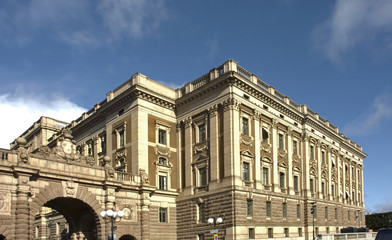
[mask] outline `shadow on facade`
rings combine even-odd
[[[34,224],[34,231],[35,239],[88,239],[86,240],[97,239],[99,222],[98,218],[94,211],[89,205],[78,199],[65,197],[60,197],[49,201],[44,205],[44,209],[50,209],[45,211],[42,211],[36,216]]]
[[[121,240],[136,240],[136,238],[134,236],[130,235],[123,235],[123,236],[118,239]]]

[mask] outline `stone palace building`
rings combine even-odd
[[[12,143],[10,150],[0,149],[0,239],[106,239],[111,232],[111,221],[100,216],[102,210],[124,210],[124,217],[115,221],[117,240],[132,239],[212,239],[216,231],[221,240],[277,238],[311,239],[314,234],[337,233],[344,227],[365,227],[364,210],[363,160],[367,156],[359,145],[340,133],[338,128],[305,105],[299,105],[233,61],[229,60],[199,78],[175,90],[138,73],[120,86],[108,93],[105,99],[70,124],[43,116]],[[222,223],[208,224],[208,218],[222,218]]]

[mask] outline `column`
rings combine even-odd
[[[238,102],[233,98],[230,98],[225,101],[224,106],[224,124],[223,122],[224,128],[224,176],[233,179],[230,183],[232,185],[242,185],[241,171],[240,152],[240,126],[238,106]]]
[[[209,134],[210,150],[209,148],[210,154],[210,181],[209,186],[210,190],[215,189],[217,188],[217,184],[220,180],[219,178],[220,174],[219,169],[220,169],[219,162],[220,162],[219,155],[219,141],[218,110],[218,106],[214,104],[209,110],[210,117],[209,122]]]
[[[341,168],[342,164],[341,165],[341,160],[339,152],[336,155],[336,160],[337,174],[337,178],[336,182],[337,186],[336,187],[337,193],[337,197],[339,201],[339,202],[343,202],[343,191],[340,179],[343,178],[342,173],[343,168]]]
[[[140,216],[141,220],[141,239],[145,240],[149,240],[150,238],[150,215],[149,208],[151,203],[150,202],[150,197],[148,192],[143,192],[141,195],[143,199],[142,200]]]
[[[19,175],[18,179],[17,192],[17,198],[15,214],[16,214],[15,219],[16,219],[15,232],[15,239],[30,239],[29,232],[30,227],[29,208],[28,195],[30,192],[30,187],[28,183],[29,181],[29,176],[25,175]]]
[[[271,176],[272,181],[271,185],[274,192],[281,192],[279,184],[278,162],[278,132],[277,128],[278,124],[279,123],[277,119],[273,119],[272,122],[272,156],[273,160],[272,173],[272,178]]]
[[[327,149],[326,156],[327,160],[326,161],[328,165],[328,186],[327,184],[328,197],[325,199],[332,200],[332,182],[331,176],[332,170],[331,172],[332,163],[331,156],[332,158],[331,151],[332,150],[329,146]],[[336,185],[335,188],[336,190]]]
[[[192,140],[193,139],[192,132],[192,118],[190,117],[185,120],[185,167],[185,187],[184,191],[188,194],[193,194],[193,184],[192,180],[193,178],[192,162],[193,157]]]
[[[260,135],[261,137],[260,128],[260,113],[256,111],[255,110],[254,117],[254,141],[255,147],[254,158],[255,184],[255,188],[260,189],[262,189],[263,185],[262,187],[261,165],[260,158],[261,160],[260,152],[260,148],[261,140]]]
[[[184,189],[182,189],[183,184],[182,182],[183,178],[182,174],[183,172],[182,170],[184,166],[182,166],[182,139],[181,124],[179,123],[177,123],[176,128],[177,147],[177,176],[178,174],[177,183],[177,188],[180,192]]]
[[[318,141],[317,144],[317,156],[315,156],[315,158],[317,162],[317,186],[318,184],[317,191],[317,195],[315,194],[316,197],[321,198],[322,198],[321,187],[322,180],[321,173],[321,147],[322,145],[320,141]],[[325,185],[324,186],[325,188]],[[325,192],[325,189],[324,190]]]
[[[302,187],[303,195],[307,197],[311,197],[310,186],[309,180],[310,178],[310,171],[309,160],[310,156],[309,151],[309,136],[305,133],[307,132],[303,132],[302,137],[302,141],[301,146],[303,147],[302,154],[302,164],[304,169],[303,170],[303,183]]]
[[[290,195],[295,195],[294,189],[294,185],[292,161],[293,152],[292,137],[292,133],[293,131],[291,127],[288,127],[287,132],[287,152],[288,162],[287,169],[288,183],[287,187],[289,196]]]

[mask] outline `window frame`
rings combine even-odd
[[[160,224],[161,223],[168,223],[169,221],[169,219],[168,208],[163,207],[159,207],[159,211],[158,209],[159,213],[158,216]]]

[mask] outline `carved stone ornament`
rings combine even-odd
[[[145,169],[141,168],[140,167],[139,172],[142,186],[144,184],[149,184],[149,178],[147,173],[146,173]]]
[[[271,144],[267,143],[261,142],[260,146],[262,151],[266,152],[267,153],[271,153]]]
[[[252,143],[252,137],[244,135],[242,135],[241,138],[241,143],[245,145],[246,146],[250,146],[254,145]]]
[[[104,158],[104,162],[105,176],[107,178],[114,178],[114,175],[115,171],[112,165],[111,164],[111,160],[109,156],[105,156]]]
[[[68,163],[75,162],[79,161],[81,156],[80,155],[76,150],[76,146],[75,141],[72,140],[72,132],[70,129],[64,128],[66,129],[63,129],[61,134],[57,141],[56,147],[52,149],[53,154],[55,155],[57,159],[62,160],[64,160]]]
[[[171,152],[169,148],[159,147],[157,147],[153,150],[155,150],[155,154],[158,156],[164,156],[169,157],[172,155],[170,154]]]
[[[286,156],[287,152],[286,150],[282,149],[278,149],[278,153],[279,157],[284,158]]]
[[[46,158],[47,158],[51,155],[51,151],[49,147],[44,145],[42,146],[40,146],[38,150],[38,154],[39,154],[45,157]]]
[[[205,141],[205,142],[195,144],[194,149],[193,147],[194,151],[194,154],[197,154],[205,151],[208,150],[208,142]]]
[[[95,157],[88,156],[84,156],[86,157],[83,157],[86,163],[87,164],[93,166],[97,163],[96,162],[94,158]]]
[[[124,215],[123,219],[126,220],[132,220],[136,221],[137,220],[136,218],[137,210],[135,205],[134,205],[126,204],[128,205],[124,205],[122,210],[124,211]]]
[[[11,193],[8,191],[0,191],[0,215],[10,215],[11,213]]]
[[[64,197],[76,197],[77,187],[78,189],[78,183],[73,182],[72,180],[67,180],[69,181],[62,181],[63,193]]]
[[[16,142],[18,147],[16,151],[17,153],[18,158],[18,162],[23,163],[28,163],[29,159],[30,146],[27,146],[26,143],[26,139],[22,137],[18,138],[17,137]]]

